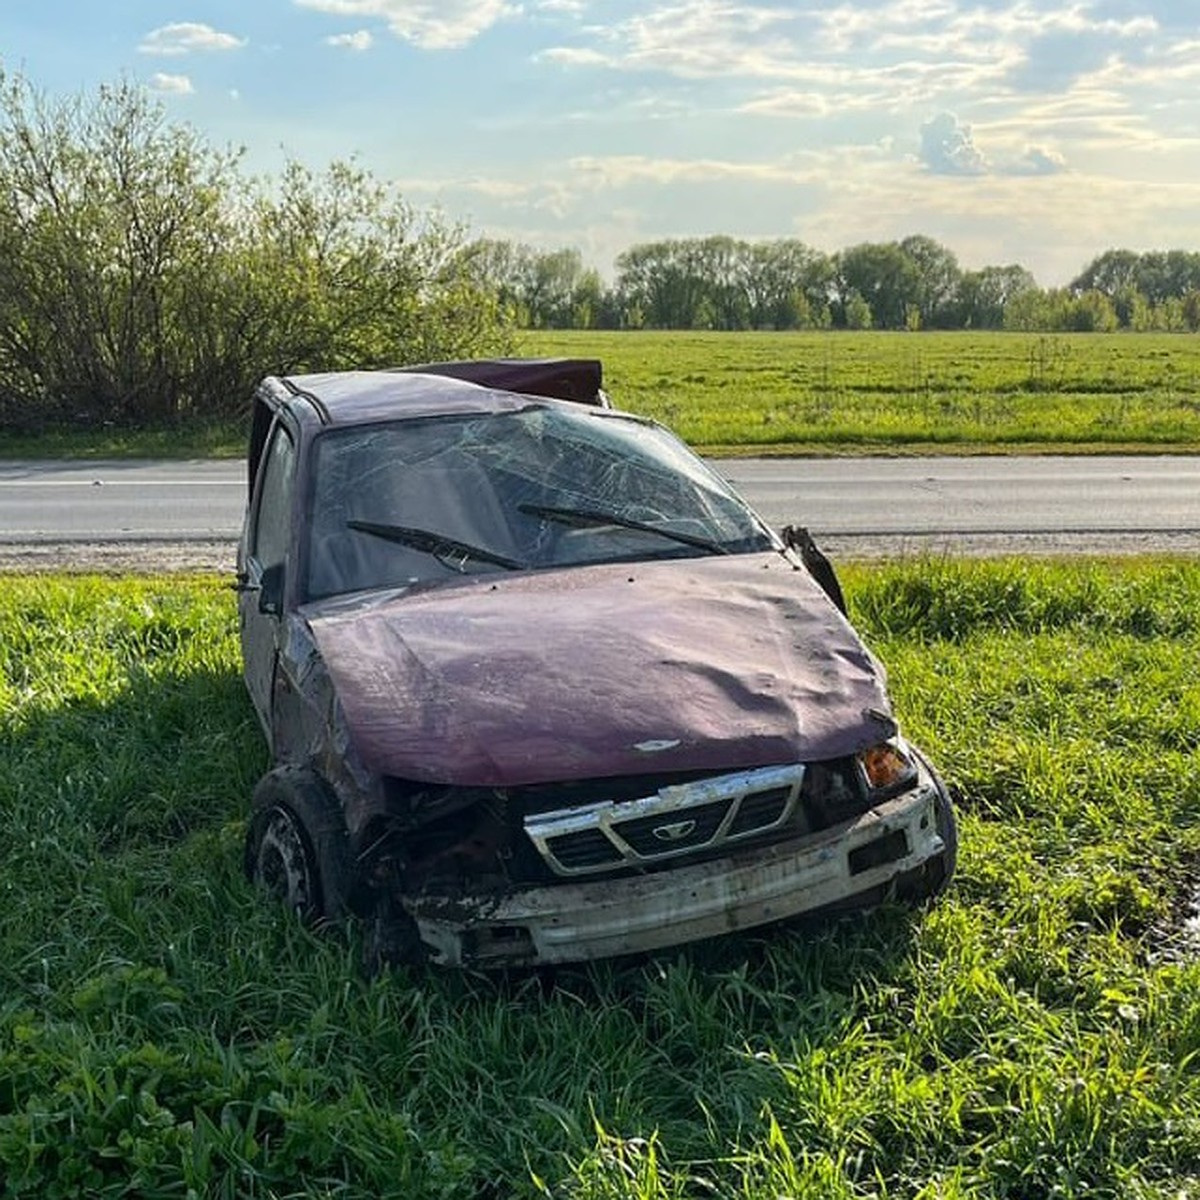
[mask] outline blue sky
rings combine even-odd
[[[158,92],[171,117],[193,123],[212,143],[244,145],[250,169],[275,173],[289,155],[317,167],[351,154],[421,208],[436,206],[475,232],[551,248],[571,244],[607,273],[614,255],[632,243],[671,236],[797,237],[823,250],[924,232],[952,247],[965,267],[1021,261],[1046,285],[1064,283],[1107,247],[1200,249],[1200,0],[841,0],[637,0],[121,0],[107,5],[91,0],[8,1],[0,13],[0,62],[51,95],[70,94],[125,75]]]

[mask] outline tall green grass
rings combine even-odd
[[[927,912],[902,909],[726,939],[649,959],[502,978],[432,971],[361,978],[354,941],[315,936],[253,894],[241,878],[240,849],[249,792],[267,762],[240,683],[232,595],[215,579],[3,578],[0,608],[0,1193],[37,1196],[755,1197],[1158,1197],[1200,1195],[1200,964],[1175,931],[1200,850],[1200,564],[1169,560],[1119,563],[916,562],[844,571],[853,614],[889,670],[903,724],[942,766],[962,813],[960,872],[948,894]]]

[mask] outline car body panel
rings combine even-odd
[[[835,758],[864,749],[896,732],[878,665],[808,574],[777,553],[601,565],[473,578],[453,585],[403,592],[323,615],[317,605],[307,610],[315,641],[328,667],[361,759],[375,770],[411,779],[493,787],[684,769],[721,771],[768,764]]]

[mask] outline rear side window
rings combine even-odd
[[[295,450],[291,437],[283,426],[277,425],[271,437],[260,471],[259,496],[250,553],[264,570],[284,563],[288,544],[295,461]]]

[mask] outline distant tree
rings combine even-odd
[[[717,327],[717,315],[715,307],[709,296],[701,296],[693,308],[691,328],[695,330],[711,330]]]
[[[982,329],[999,329],[1004,327],[1007,306],[1019,296],[1038,292],[1036,280],[1027,269],[1016,264],[1004,266],[987,266],[978,271],[964,273],[960,280],[954,307],[954,325],[959,328]]]
[[[1200,289],[1193,288],[1182,297],[1181,308],[1181,315],[1183,323],[1187,330],[1194,333],[1200,331]]]
[[[542,252],[531,252],[527,257],[523,293],[523,299],[531,328],[567,328],[573,324],[573,319],[588,273],[583,264],[580,251],[574,248],[564,248],[558,250]]]
[[[746,275],[744,264],[751,251],[747,243],[725,236],[714,236],[691,243],[689,247],[693,271],[708,282],[706,301],[711,314],[711,327],[726,330],[747,329],[750,324],[750,304],[745,285]]]
[[[1184,316],[1184,300],[1177,298],[1169,298],[1161,303],[1148,308],[1149,315],[1145,330],[1159,332],[1185,332],[1187,328]]]
[[[479,285],[493,292],[500,305],[521,326],[527,328],[588,328],[596,324],[603,312],[603,285],[597,270],[584,266],[580,250],[573,248],[540,251],[526,244],[489,239],[477,239],[464,247],[461,256],[464,272]]]
[[[814,314],[806,293],[796,289],[782,303],[776,311],[778,319],[774,326],[777,329],[792,329],[797,330],[816,328],[819,320]]]
[[[1078,332],[1110,332],[1118,328],[1118,318],[1112,303],[1108,296],[1098,290],[1092,289],[1081,294],[1069,303],[1065,317],[1065,329]]]
[[[634,245],[617,257],[617,288],[628,304],[636,305],[642,313],[647,326],[655,328],[694,328],[698,317],[700,301],[710,295],[709,283],[702,271],[696,241],[673,239],[664,241]]]
[[[1155,308],[1137,288],[1131,285],[1127,285],[1116,292],[1110,299],[1119,327],[1135,331],[1149,331],[1156,327],[1156,315]]]
[[[750,326],[756,328],[792,329],[818,326],[826,319],[834,265],[828,256],[795,239],[779,239],[749,244],[742,258],[743,288],[746,298]]]
[[[871,307],[868,301],[856,291],[851,291],[846,297],[844,304],[844,323],[846,328],[852,330],[866,330],[873,327],[873,315]]]
[[[1200,253],[1174,250],[1165,252],[1157,251],[1143,254],[1139,261],[1137,286],[1151,304],[1159,304],[1170,298],[1181,299],[1189,290],[1200,289]]]
[[[1047,332],[1062,328],[1063,314],[1069,297],[1066,293],[1038,290],[1022,292],[1011,299],[1004,308],[1003,328],[1011,331]]]
[[[1093,259],[1069,285],[1070,290],[1078,294],[1088,291],[1099,291],[1113,298],[1124,289],[1140,290],[1141,280],[1141,256],[1133,251],[1122,249],[1110,249]]]
[[[950,250],[933,239],[922,235],[913,235],[903,239],[899,244],[900,251],[912,264],[915,271],[915,287],[906,304],[915,307],[918,313],[917,328],[942,328],[954,322],[954,307],[962,274],[956,257]],[[912,327],[906,316],[905,326]]]
[[[1170,251],[1153,251],[1140,254],[1130,250],[1108,250],[1093,260],[1070,284],[1070,289],[1079,296],[1091,290],[1100,292],[1112,299],[1121,325],[1134,328],[1132,296],[1136,293],[1141,295],[1152,310],[1171,299],[1180,300],[1189,290],[1200,289],[1200,253],[1175,249]]]
[[[901,329],[905,327],[908,304],[914,303],[920,291],[920,272],[914,261],[895,243],[864,243],[844,250],[838,258],[838,289],[847,327],[851,327],[848,314],[850,298],[855,294],[868,304],[874,324],[880,328]]]
[[[507,312],[515,324],[526,327],[530,324],[529,314],[525,306],[524,287],[528,272],[528,260],[532,253],[529,247],[506,240],[479,238],[466,244],[460,254],[462,270],[480,287],[492,293],[503,310]]]
[[[587,329],[599,327],[606,320],[605,299],[605,289],[599,272],[594,268],[584,268],[577,277],[572,291],[570,327],[578,329]]]

